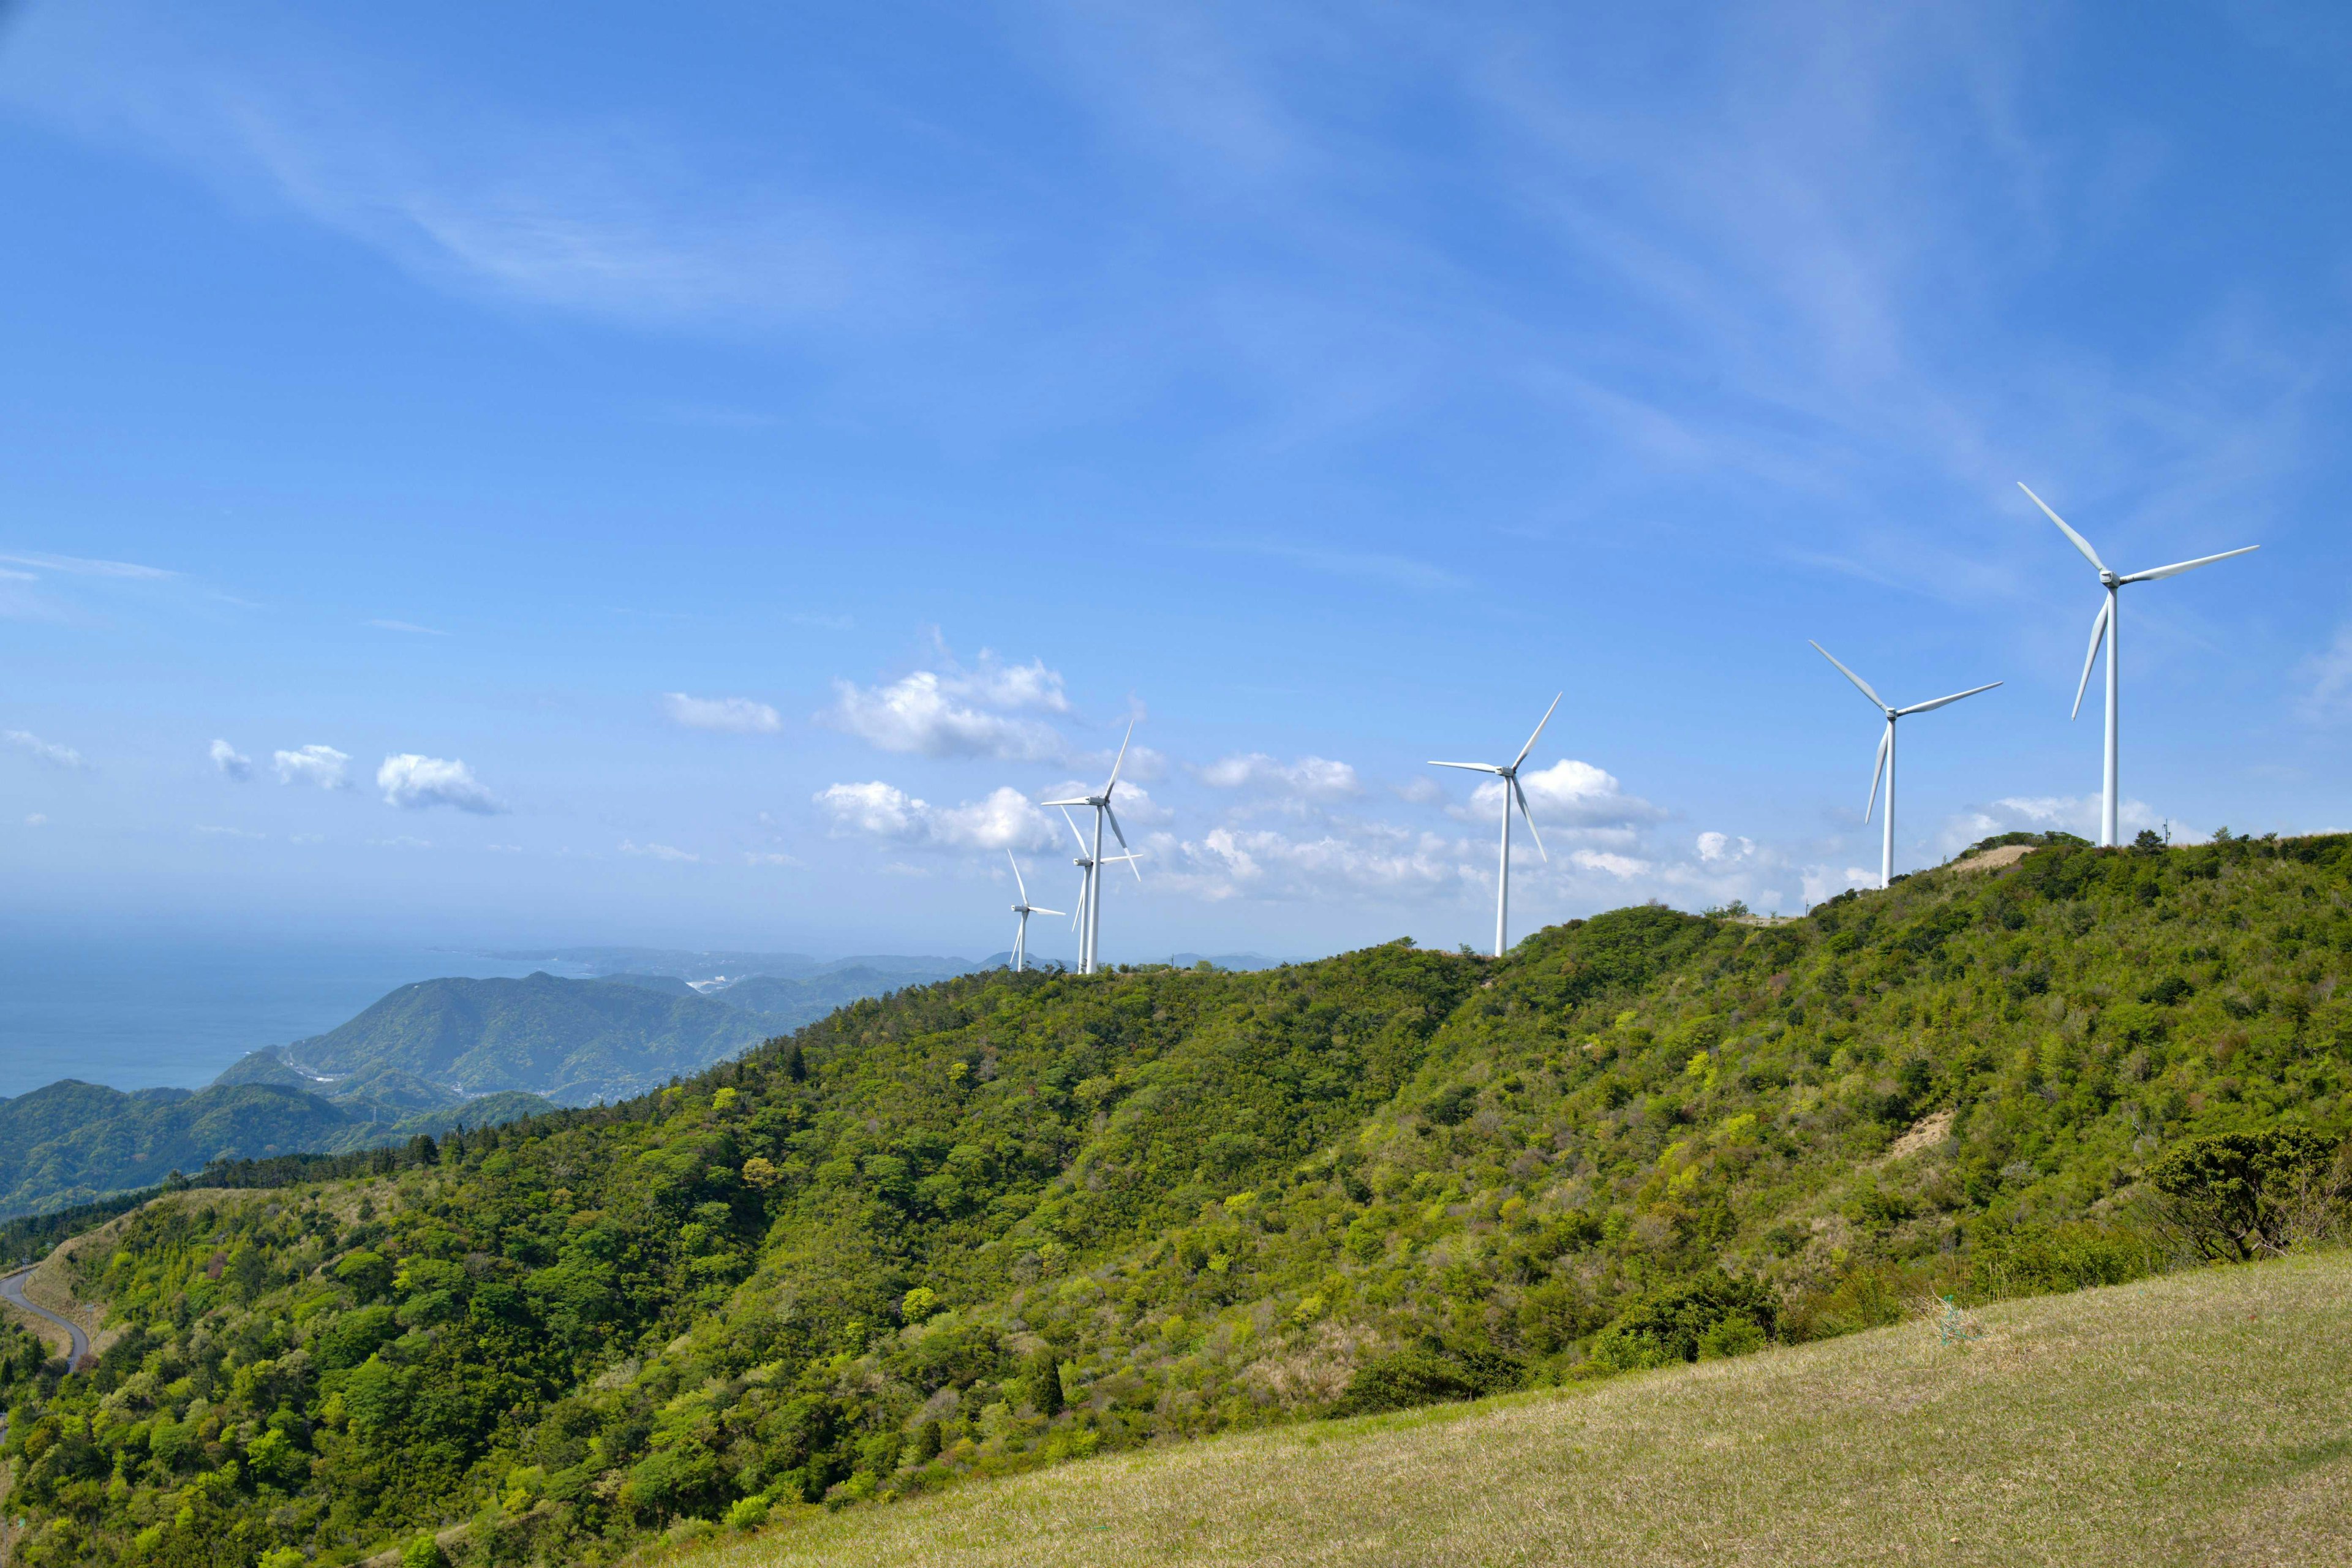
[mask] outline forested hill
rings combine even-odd
[[[697,994],[669,994],[637,984],[562,979],[541,973],[520,979],[443,978],[403,985],[333,1031],[289,1045],[278,1055],[301,1072],[341,1079],[394,1071],[469,1095],[505,1091],[532,1092],[562,1104],[625,1098],[737,1054],[781,1028],[777,1022]]]
[[[529,1095],[502,1094],[465,1101],[449,1095],[422,1106],[388,1108],[376,1102],[340,1103],[288,1087],[258,1083],[223,1084],[196,1092],[162,1088],[131,1092],[66,1079],[0,1103],[0,1218],[43,1212],[162,1183],[174,1171],[193,1173],[213,1160],[263,1159],[291,1153],[344,1152],[449,1131],[459,1124],[481,1125],[549,1109],[548,1102]]]
[[[1151,967],[1092,976],[992,972],[861,1003],[675,1089],[412,1149],[397,1173],[362,1185],[170,1195],[80,1250],[84,1283],[128,1328],[94,1374],[63,1384],[19,1361],[5,1368],[27,1563],[349,1561],[438,1527],[482,1562],[600,1560],[668,1531],[942,1484],[957,1476],[1344,1408],[1376,1408],[1832,1334],[1885,1321],[1922,1290],[1982,1296],[2131,1277],[2212,1236],[2156,1226],[2143,1197],[2216,1133],[2296,1131],[2263,1156],[2331,1152],[2346,1130],[2352,1010],[2339,987],[2352,946],[2352,839],[2331,837],[2138,852],[2044,847],[2011,868],[1939,869],[1770,927],[1641,907],[1539,932],[1499,962],[1393,945],[1253,974]]]

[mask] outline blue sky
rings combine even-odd
[[[1898,861],[1925,865],[1991,830],[2095,822],[2098,708],[2067,721],[2097,583],[2015,487],[2026,479],[2126,571],[2254,542],[2261,552],[2126,596],[2126,824],[2291,831],[2352,826],[2352,531],[2345,525],[2351,34],[2340,10],[2249,4],[2113,6],[776,6],[384,8],[31,3],[0,19],[0,866],[17,920],[99,934],[142,926],[489,942],[617,941],[982,953],[1009,944],[1007,846],[1062,908],[1076,879],[1042,799],[1098,773],[1132,717],[1143,864],[1106,903],[1104,955],[1483,941],[1491,928],[1493,805],[1427,757],[1508,758],[1556,690],[1568,694],[1528,768],[1549,857],[1515,862],[1517,927],[1646,899],[1796,909],[1875,870],[1876,831],[1860,822],[1876,721],[1805,641],[1816,637],[1900,702],[2006,681],[1905,730]]]

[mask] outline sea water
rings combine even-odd
[[[297,941],[215,941],[150,937],[124,940],[39,933],[18,929],[0,932],[0,1096],[13,1097],[67,1077],[127,1089],[167,1086],[201,1088],[245,1053],[327,1032],[403,984],[443,976],[494,977],[568,972],[557,963],[493,960],[471,952],[414,946],[314,943]]]

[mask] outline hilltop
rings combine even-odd
[[[27,1562],[110,1563],[224,1542],[349,1562],[426,1525],[466,1527],[503,1557],[597,1561],[669,1526],[916,1493],[1076,1457],[1821,1342],[1896,1321],[1926,1292],[1979,1301],[2159,1274],[2214,1237],[2150,1203],[2152,1184],[2232,1133],[2300,1171],[2343,1140],[2352,1013],[2340,987],[2352,935],[2352,839],[2331,837],[2131,853],[2051,844],[2004,868],[1935,870],[1775,926],[1639,907],[1537,932],[1502,961],[1390,945],[1255,973],[1176,968],[966,976],[864,1001],[673,1089],[409,1147],[363,1187],[303,1185],[132,1215],[80,1257],[83,1293],[107,1300],[125,1332],[97,1375],[56,1390],[18,1376],[19,1505],[40,1522]]]

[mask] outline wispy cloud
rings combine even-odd
[[[475,778],[463,760],[440,759],[412,753],[387,755],[377,771],[376,783],[387,805],[405,809],[424,809],[441,805],[475,815],[497,815],[508,808]]]
[[[2295,701],[2296,711],[2305,721],[2316,724],[2334,724],[2352,721],[2352,623],[2338,627],[2328,647],[2305,658],[2298,667],[2297,678],[2303,688]]]
[[[163,580],[179,575],[173,571],[132,563],[40,553],[0,553],[0,561],[45,571],[72,575],[137,580]]]
[[[816,177],[734,176],[643,121],[533,119],[371,66],[314,29],[286,24],[263,34],[194,29],[154,11],[142,16],[137,47],[110,47],[104,25],[76,16],[33,16],[11,41],[28,63],[13,86],[18,109],[190,170],[246,200],[267,200],[384,256],[425,281],[457,291],[641,325],[716,328],[821,326],[903,320],[950,279],[956,250],[916,218],[835,195]],[[102,54],[115,68],[100,73],[76,68]]]
[[[1221,789],[1265,788],[1290,792],[1311,799],[1333,800],[1360,795],[1363,787],[1355,769],[1349,763],[1310,755],[1285,763],[1264,752],[1231,754],[1194,770],[1195,775],[1203,784]]]
[[[698,855],[663,843],[650,842],[641,845],[624,838],[617,847],[621,854],[675,863],[699,863],[703,858]]]
[[[695,698],[680,691],[664,694],[664,710],[670,721],[681,727],[747,734],[780,732],[782,726],[781,716],[773,707],[747,698]]]
[[[46,765],[67,771],[85,771],[90,766],[79,752],[70,746],[47,741],[27,731],[11,730],[1,733],[0,737]]]
[[[444,637],[452,635],[446,631],[401,620],[392,619],[372,619],[366,623],[369,626],[404,634]]]
[[[197,834],[247,840],[263,840],[268,837],[266,833],[235,826],[209,825],[197,825],[194,829]]]
[[[225,739],[215,739],[210,744],[208,755],[215,769],[225,776],[235,782],[247,782],[252,777],[252,763],[250,758],[241,753]]]
[[[1458,590],[1469,586],[1469,579],[1450,569],[1401,554],[1330,548],[1264,541],[1243,541],[1212,547],[1276,559],[1323,575],[1423,592]]]

